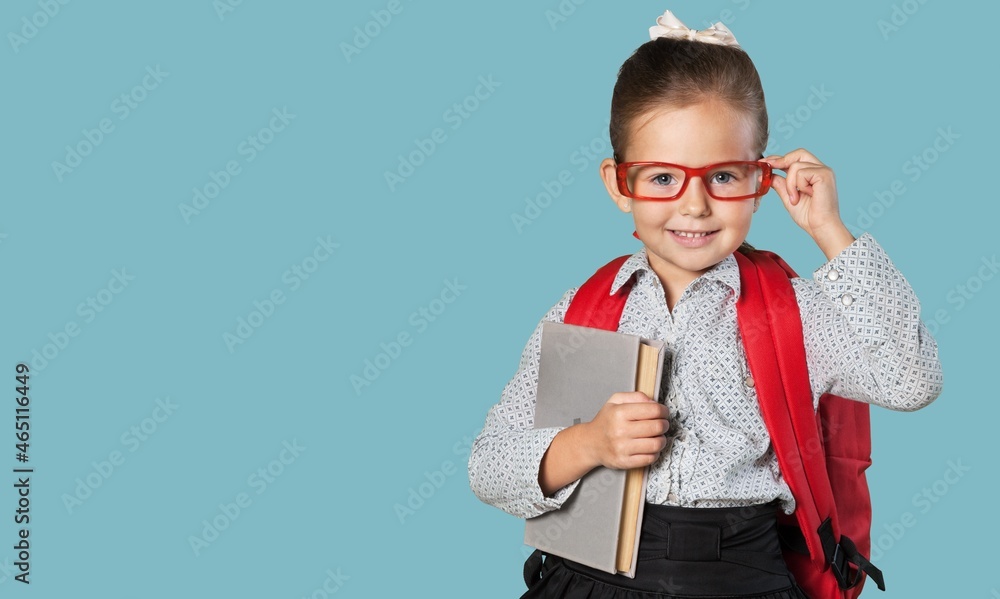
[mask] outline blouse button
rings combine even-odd
[[[848,306],[852,305],[854,300],[852,295],[850,294],[846,294],[846,293],[842,296],[841,300],[843,304],[843,305]]]
[[[840,277],[840,272],[834,269],[831,269],[828,273],[827,277],[831,281],[837,281]]]
[[[753,376],[747,376],[744,381],[746,386],[751,388],[754,387],[754,381],[752,377]]]
[[[667,500],[671,502],[676,502],[677,500],[677,496],[675,493],[671,492],[667,494]]]

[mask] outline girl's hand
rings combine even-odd
[[[801,148],[792,151],[783,156],[777,155],[766,156],[763,160],[775,168],[786,171],[785,177],[773,173],[771,186],[778,194],[793,220],[814,239],[830,260],[855,240],[841,220],[835,178],[832,169],[822,163],[812,154]]]
[[[608,468],[625,469],[647,466],[653,463],[666,444],[665,434],[669,427],[667,408],[640,392],[623,392],[612,395],[592,421],[585,423],[589,449],[594,461]]]

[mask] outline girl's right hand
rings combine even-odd
[[[667,406],[654,401],[642,392],[620,392],[611,396],[598,413],[585,427],[592,459],[605,467],[617,469],[628,469],[647,466],[653,463],[666,444],[665,434],[669,428]]]

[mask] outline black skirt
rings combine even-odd
[[[635,579],[611,574],[556,556],[536,551],[525,562],[524,575],[528,589],[521,599],[560,598],[575,599],[672,599],[740,597],[766,599],[810,599],[795,582],[782,557],[777,528],[778,501],[762,505],[732,508],[691,508],[646,504],[641,530]]]

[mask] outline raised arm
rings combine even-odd
[[[815,397],[827,392],[899,411],[913,411],[929,405],[942,392],[943,376],[936,343],[920,318],[920,303],[910,285],[870,234],[866,232],[814,272],[812,280],[800,279],[794,281],[799,299],[808,362]]]

